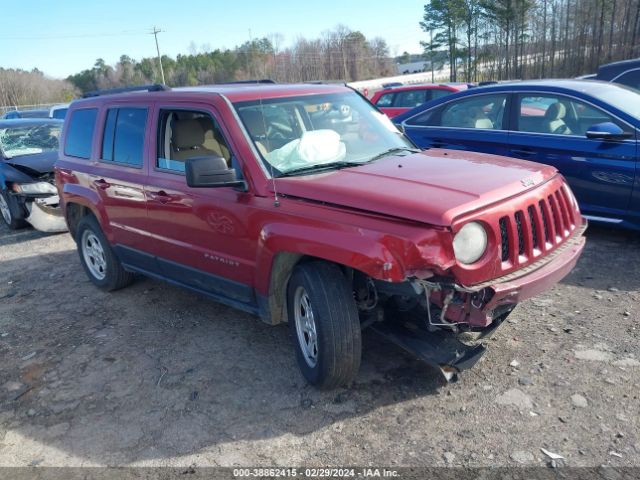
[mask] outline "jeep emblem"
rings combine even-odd
[[[534,185],[535,183],[535,181],[531,178],[521,179],[521,184],[525,187],[529,187]]]

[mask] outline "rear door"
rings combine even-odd
[[[487,93],[462,97],[432,108],[406,120],[403,124],[404,129],[408,136],[421,148],[442,148],[474,151],[495,154],[506,155],[508,150],[508,132],[505,127],[508,115],[505,115],[508,93]]]
[[[385,108],[385,113],[391,118],[406,112],[413,108],[414,108],[423,104],[429,100],[429,90],[425,89],[419,89],[398,90],[395,94],[391,107]]]
[[[90,187],[96,192],[107,215],[111,232],[113,236],[112,241],[118,250],[122,245],[131,248],[142,249],[149,241],[147,229],[146,210],[144,191],[147,173],[144,158],[144,147],[146,140],[146,126],[150,111],[146,105],[127,104],[113,107],[101,111],[98,123],[101,138],[99,156],[93,167],[89,176]],[[78,115],[77,109],[72,115]]]
[[[156,256],[161,276],[218,297],[230,300],[240,307],[254,304],[253,281],[255,262],[255,252],[248,235],[252,194],[231,187],[213,188],[191,188],[186,185],[185,163],[188,158],[200,156],[222,156],[242,176],[241,166],[230,138],[217,112],[210,105],[198,104],[158,104],[154,120],[154,138],[148,181],[145,188],[148,216],[154,241],[145,249]]]
[[[565,176],[585,213],[606,217],[623,217],[628,209],[634,182],[637,157],[635,131],[632,127],[600,108],[577,98],[559,94],[543,92],[514,94],[513,123],[514,128],[510,136],[510,156],[553,165]],[[630,139],[612,141],[586,138],[586,133],[590,126],[603,122],[612,122],[633,135]]]

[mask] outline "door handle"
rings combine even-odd
[[[525,157],[529,157],[534,156],[536,152],[530,149],[523,148],[525,149],[512,149],[511,152],[512,153],[518,156]]]
[[[107,189],[112,185],[103,179],[97,179],[99,180],[94,180],[93,183],[96,187],[102,190],[106,190]]]
[[[154,192],[148,192],[148,194],[152,200],[158,201],[159,202],[165,204],[173,200],[175,198],[165,192],[166,191],[161,190],[160,191]]]

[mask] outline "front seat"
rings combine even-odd
[[[171,159],[180,161],[184,161],[190,158],[204,156],[218,155],[218,153],[208,149],[204,146],[205,138],[205,132],[201,123],[196,119],[184,119],[175,122],[172,128]]]
[[[572,133],[570,129],[564,121],[566,114],[566,108],[562,103],[557,102],[550,105],[547,109],[544,116],[544,130],[546,133],[557,134],[570,134]]]
[[[215,127],[211,118],[207,116],[203,116],[196,119],[200,122],[200,123],[204,132],[204,137],[203,146],[204,148],[213,152],[226,160],[229,165],[231,155],[229,150],[217,127]]]

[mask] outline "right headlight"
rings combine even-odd
[[[458,261],[464,264],[471,264],[480,259],[486,250],[488,242],[486,230],[479,222],[470,222],[463,226],[454,237],[453,242],[453,247],[455,256]]]
[[[35,182],[33,183],[15,183],[13,186],[13,190],[18,193],[29,195],[50,194],[58,194],[57,190],[55,186],[47,182]]]

